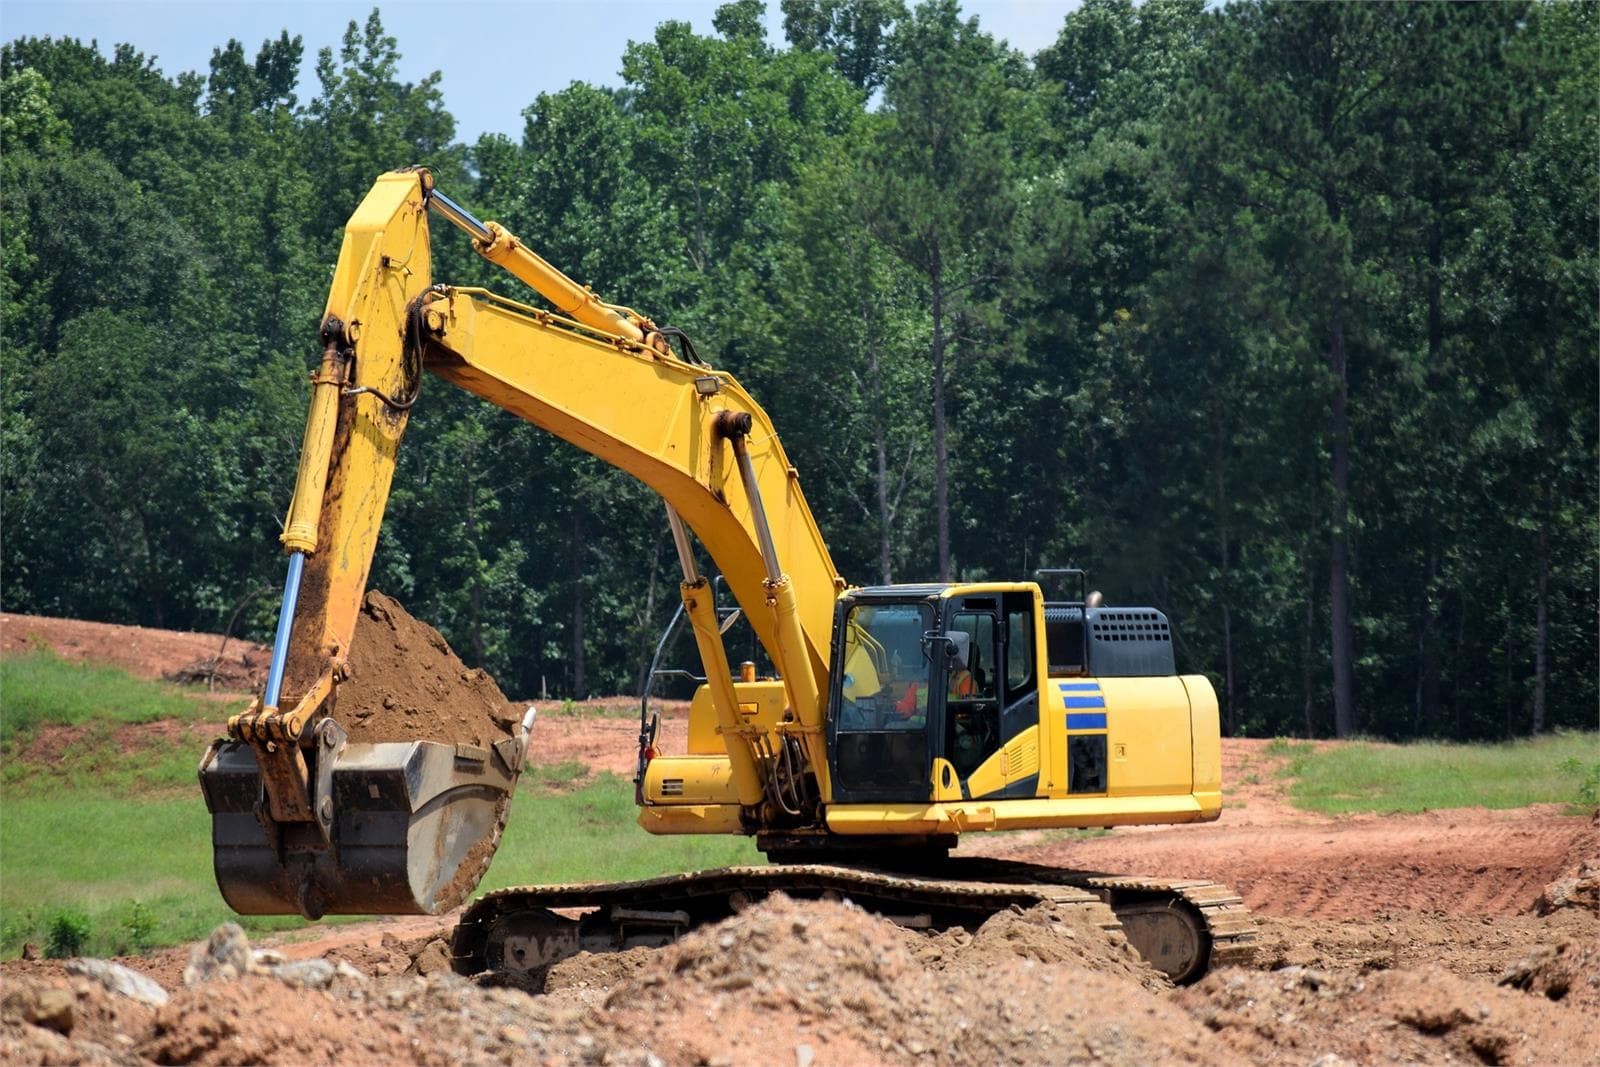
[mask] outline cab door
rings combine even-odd
[[[931,726],[939,709],[931,697],[935,671],[924,651],[923,635],[934,629],[935,613],[929,602],[888,602],[863,600],[842,602],[835,619],[834,677],[830,695],[832,708],[827,727],[828,756],[831,768],[832,802],[928,802],[933,798]]]
[[[1035,598],[1030,592],[1009,592],[1004,597],[1004,666],[1000,736],[1005,784],[1004,795],[1010,797],[1033,797],[1041,794],[1040,680],[1038,673],[1044,658],[1040,647],[1044,637],[1035,610]]]

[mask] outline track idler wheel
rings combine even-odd
[[[1181,900],[1132,902],[1114,906],[1114,911],[1128,940],[1150,964],[1176,984],[1186,984],[1196,980],[1206,972],[1211,952],[1211,936],[1198,912]]]

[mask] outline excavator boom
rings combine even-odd
[[[440,740],[388,745],[352,745],[339,722],[337,702],[404,429],[425,369],[585,449],[645,482],[664,499],[675,533],[695,532],[779,666],[794,715],[792,743],[824,781],[821,693],[825,690],[834,599],[843,586],[769,418],[731,376],[673,353],[662,330],[637,312],[605,303],[546,263],[497,223],[480,221],[434,188],[429,171],[414,168],[380,177],[347,225],[320,333],[321,347],[293,499],[282,537],[290,562],[265,692],[207,753],[199,775],[213,819],[215,871],[226,900],[247,913],[428,912],[453,908],[476,885],[503,825],[526,745],[526,732],[474,760]],[[535,288],[560,315],[473,289],[434,285],[430,270],[429,209],[468,233],[477,252]],[[768,786],[728,685],[716,700],[742,801],[756,806]],[[681,535],[685,606],[702,623],[710,604],[709,589]],[[716,626],[696,624],[703,656],[726,663]]]

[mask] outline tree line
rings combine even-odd
[[[522,135],[459,143],[439,75],[404,83],[378,10],[317,56],[315,87],[297,82],[305,43],[287,29],[251,53],[236,39],[216,47],[207,73],[165,74],[132,46],[20,38],[0,50],[0,338],[0,594],[8,610],[220,630],[239,608],[252,635],[270,633],[282,568],[276,536],[294,474],[316,328],[344,220],[381,170],[426,163],[444,188],[604,295],[687,331],[711,362],[738,375],[774,417],[840,568],[854,583],[1028,576],[1036,566],[1084,566],[1111,603],[1152,603],[1174,619],[1180,668],[1212,676],[1230,733],[1490,737],[1596,724],[1597,690],[1597,345],[1600,341],[1600,9],[1583,3],[1387,4],[1087,0],[1037,55],[1020,54],[949,0],[782,0],[783,42],[768,40],[761,0],[720,7],[709,35],[669,21],[623,52],[619,88],[577,83],[528,103]],[[503,413],[434,382],[414,412],[372,577],[517,694],[634,691],[675,596],[675,562],[659,502],[619,474]],[[505,290],[512,283],[447,236],[436,242],[437,278]]]

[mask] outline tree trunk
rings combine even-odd
[[[572,530],[570,563],[573,603],[572,615],[573,637],[571,665],[572,675],[572,698],[579,701],[586,697],[585,635],[585,613],[582,563],[585,552],[585,532],[581,509],[574,508],[572,515]]]
[[[1331,402],[1331,463],[1332,503],[1329,580],[1332,675],[1334,706],[1335,735],[1340,738],[1350,737],[1355,731],[1353,664],[1353,634],[1349,593],[1348,548],[1350,459],[1349,450],[1348,376],[1342,311],[1336,311],[1330,324],[1329,366],[1334,378],[1334,387]]]
[[[1546,705],[1549,668],[1548,656],[1549,636],[1549,605],[1551,502],[1550,475],[1546,474],[1538,483],[1538,517],[1535,655],[1534,684],[1531,731],[1535,735],[1544,731],[1546,724]],[[1543,369],[1544,409],[1540,422],[1542,451],[1546,464],[1555,452],[1550,412],[1554,403],[1552,344],[1546,343]]]
[[[661,553],[657,542],[652,544],[643,618],[640,628],[640,641],[636,674],[636,691],[644,696],[644,688],[648,680],[647,674],[656,638],[652,626],[655,616],[656,594]]]
[[[1313,690],[1314,676],[1313,664],[1315,617],[1315,602],[1317,582],[1313,567],[1308,567],[1308,576],[1303,630],[1302,653],[1302,672],[1303,712],[1306,737],[1310,739],[1316,736],[1314,721],[1314,694]]]
[[[1465,651],[1466,620],[1474,605],[1463,595],[1456,596],[1456,631],[1453,661],[1455,665],[1452,692],[1452,704],[1456,740],[1464,740],[1470,735],[1469,701],[1463,698],[1464,694],[1478,691],[1474,685],[1479,674],[1468,662]]]
[[[1514,625],[1514,591],[1507,585],[1502,602],[1503,634],[1504,652],[1502,670],[1503,716],[1502,735],[1508,738],[1517,735],[1517,704],[1514,672],[1515,654]]]
[[[1427,556],[1417,629],[1417,664],[1411,736],[1421,736],[1427,726],[1437,720],[1439,672],[1438,658],[1434,650],[1434,633],[1437,623],[1437,613],[1434,600],[1434,584],[1437,579],[1438,567],[1437,530],[1430,513],[1426,521]]]
[[[876,496],[878,519],[880,580],[885,585],[892,584],[892,519],[889,497],[889,476],[887,464],[887,430],[884,409],[885,400],[882,384],[882,371],[872,323],[872,310],[865,296],[868,290],[862,286],[863,299],[862,312],[867,341],[869,385],[871,399],[874,436]]]
[[[935,486],[937,526],[938,576],[940,581],[951,581],[948,475],[948,454],[946,434],[945,393],[945,374],[944,297],[940,264],[935,256],[934,266],[930,274],[931,292],[933,378],[932,382],[933,428],[935,460]]]
[[[1222,608],[1225,699],[1223,710],[1223,728],[1226,736],[1235,736],[1237,729],[1237,713],[1230,602],[1231,590],[1231,541],[1227,515],[1226,484],[1223,459],[1222,434],[1218,432],[1213,465],[1215,476],[1218,546],[1220,561],[1220,588],[1218,595]]]
[[[471,583],[469,598],[469,641],[473,665],[483,667],[485,660],[485,643],[483,639],[483,582],[475,577]]]
[[[1540,523],[1538,534],[1538,573],[1536,591],[1535,673],[1531,728],[1533,735],[1543,732],[1546,726],[1546,706],[1548,677],[1549,595],[1550,562],[1549,557],[1549,524],[1547,508],[1541,508]],[[1542,495],[1548,496],[1547,486]]]
[[[1437,721],[1438,678],[1439,664],[1434,648],[1434,634],[1437,621],[1434,584],[1437,579],[1439,559],[1439,535],[1434,502],[1435,485],[1429,484],[1422,487],[1424,495],[1425,579],[1420,598],[1417,628],[1417,656],[1412,729],[1412,736],[1420,736],[1426,725]],[[1428,357],[1423,381],[1430,395],[1436,395],[1443,385],[1443,319],[1442,304],[1443,236],[1441,196],[1436,188],[1430,200],[1431,224],[1428,235],[1426,280],[1427,296],[1427,341]]]

